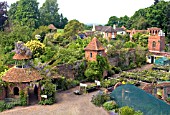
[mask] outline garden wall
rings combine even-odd
[[[72,64],[63,64],[59,65],[56,67],[58,72],[58,74],[59,74],[67,78],[72,78],[73,79],[76,77],[74,76],[78,74],[78,71],[77,71],[80,65],[83,61],[84,60],[79,60],[81,61],[78,61]]]

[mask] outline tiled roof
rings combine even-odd
[[[88,44],[84,50],[104,50],[104,47],[103,46],[95,36],[89,44]]]
[[[95,30],[97,31],[108,32],[114,32],[115,30],[110,26],[95,26]]]
[[[51,23],[48,27],[49,29],[56,30],[57,28],[52,24]]]
[[[115,30],[119,32],[120,31],[125,31],[124,28],[116,28]]]
[[[15,54],[13,57],[13,59],[17,60],[30,59],[31,57],[32,56],[28,56],[24,54]]]
[[[13,82],[11,83],[20,82],[27,82],[36,81],[42,79],[42,77],[41,77],[39,72],[32,68],[20,68],[14,67],[10,69],[9,69],[3,77],[2,75],[2,80],[8,82]]]

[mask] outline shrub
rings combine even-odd
[[[143,113],[139,111],[136,111],[132,108],[128,106],[123,106],[125,107],[121,107],[119,111],[120,113],[120,115],[143,115]]]
[[[103,105],[103,103],[110,100],[110,96],[105,94],[98,94],[95,96],[93,96],[91,102],[95,105],[99,107],[102,105]]]
[[[27,105],[27,95],[23,92],[25,91],[21,90],[19,96],[20,94],[20,105],[23,106]]]
[[[42,99],[39,103],[39,104],[44,105],[52,105],[54,103],[54,99],[52,97],[47,99]]]
[[[170,102],[170,97],[169,97],[165,99],[167,100],[166,101]]]
[[[133,108],[126,106],[122,107],[120,109],[120,115],[134,115],[135,111]]]
[[[115,109],[118,107],[115,101],[107,101],[109,102],[105,102],[103,105],[104,109],[106,109],[108,111]]]

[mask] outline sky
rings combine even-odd
[[[111,16],[115,16],[120,17],[125,15],[130,16],[132,16],[135,12],[136,11],[142,8],[145,8],[151,6],[154,2],[154,0],[57,0],[57,1],[59,5],[59,13],[62,13],[66,18],[67,16],[68,20],[76,19],[83,23],[88,24],[94,24],[92,23],[99,24],[106,24]],[[12,3],[16,2],[18,0],[7,0],[7,1],[9,5]],[[45,1],[45,0],[37,0],[40,4],[40,8]],[[168,1],[170,0],[166,0],[164,1]]]

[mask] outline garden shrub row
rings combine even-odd
[[[145,82],[149,82],[149,83],[157,81],[166,81],[170,80],[170,73],[166,72],[159,71],[147,70],[143,70],[145,71],[131,72],[122,72],[120,76],[123,78],[127,78],[131,79],[140,80]]]

